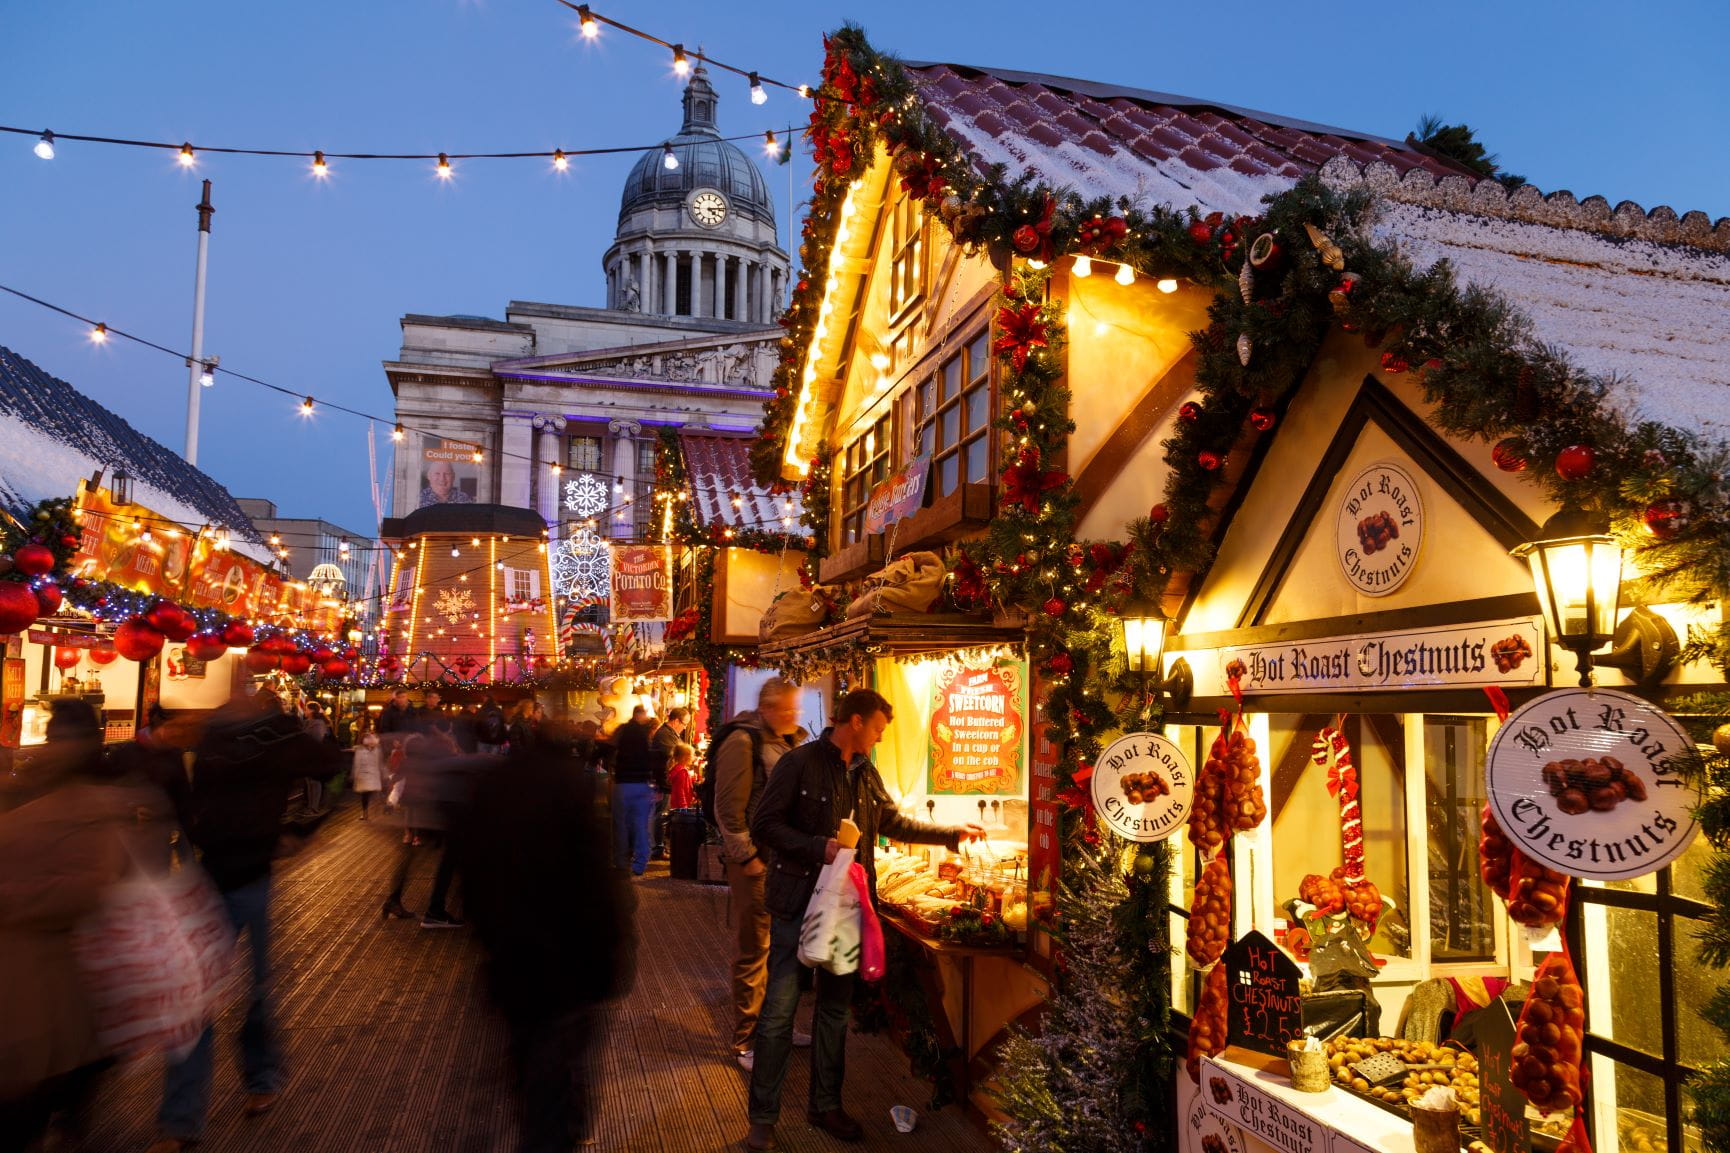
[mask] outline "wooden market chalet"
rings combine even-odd
[[[1693,962],[1693,932],[1712,910],[1701,879],[1713,849],[1702,837],[1660,871],[1620,882],[1574,881],[1568,920],[1544,932],[1515,923],[1479,873],[1486,758],[1505,714],[1577,681],[1571,649],[1587,648],[1594,685],[1667,707],[1724,677],[1683,641],[1717,634],[1723,617],[1711,591],[1635,579],[1682,558],[1729,415],[1730,221],[1502,184],[1416,144],[1125,86],[951,64],[893,62],[848,29],[832,36],[813,125],[819,177],[781,376],[756,455],[759,476],[801,486],[818,546],[819,601],[765,641],[763,659],[809,682],[876,686],[898,709],[877,765],[906,810],[942,821],[988,817],[992,862],[967,862],[959,893],[878,878],[887,917],[919,945],[947,1073],[984,1110],[1004,1116],[997,1056],[1010,1024],[1035,1022],[1051,989],[1052,942],[1039,928],[1067,854],[1096,840],[1086,774],[1123,728],[1121,708],[1128,593],[1151,594],[1168,625],[1155,669],[1164,733],[1201,770],[1228,710],[1255,744],[1265,818],[1225,842],[1230,939],[1258,932],[1301,962],[1300,884],[1312,876],[1380,887],[1361,928],[1372,976],[1325,993],[1303,968],[1306,1023],[1335,1021],[1337,1034],[1439,1044],[1468,1012],[1520,996],[1565,935],[1587,1006],[1583,1048],[1591,1076],[1577,1111],[1598,1150],[1695,1146],[1683,1082],[1730,1051],[1700,1016],[1719,975]],[[1182,1060],[1209,983],[1183,956],[1201,866],[1191,823],[1162,862],[1172,962],[1139,1005],[1170,1004],[1174,1054],[1165,1108],[1183,1149],[1275,1148],[1193,1085]],[[1583,506],[1608,517],[1591,539],[1628,541],[1617,617],[1583,646],[1548,624],[1525,552]],[[1007,669],[1013,768],[969,791],[934,718],[953,676],[979,683]],[[1317,1148],[1412,1149],[1410,1119],[1348,1083],[1311,1111]],[[942,932],[956,905],[1021,910],[1012,934]],[[1215,1094],[1274,1079],[1205,1047]],[[1554,1148],[1568,1114],[1529,1119],[1538,1147]],[[922,595],[926,564],[942,563],[941,585]]]

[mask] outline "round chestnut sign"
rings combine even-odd
[[[1570,876],[1599,880],[1623,880],[1651,873],[1679,858],[1698,831],[1692,812],[1701,798],[1685,770],[1694,753],[1692,738],[1669,716],[1638,697],[1606,689],[1565,689],[1545,694],[1511,714],[1489,746],[1486,768],[1487,795],[1503,832],[1529,857]]]
[[[1352,479],[1342,497],[1336,520],[1336,552],[1343,573],[1354,588],[1370,597],[1388,595],[1403,584],[1415,567],[1424,529],[1424,515],[1418,486],[1409,472],[1396,463],[1383,461],[1369,466]]]
[[[1144,732],[1125,735],[1112,743],[1097,757],[1090,783],[1094,806],[1101,819],[1124,839],[1145,843],[1163,840],[1184,826],[1191,812],[1195,777],[1190,762],[1179,746],[1162,735]]]

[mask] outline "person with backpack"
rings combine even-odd
[[[492,694],[487,693],[478,715],[475,731],[478,753],[485,755],[503,755],[508,738],[508,724],[502,709]]]
[[[703,814],[720,828],[732,905],[737,915],[737,952],[731,980],[736,1022],[731,1047],[740,1065],[748,1071],[753,1068],[756,1030],[767,987],[771,921],[764,902],[766,866],[751,835],[751,822],[771,770],[784,754],[810,738],[799,724],[799,688],[787,679],[773,677],[761,686],[756,709],[739,713],[715,734],[710,747],[708,769],[697,791]]]

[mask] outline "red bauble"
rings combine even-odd
[[[1012,235],[1012,243],[1016,251],[1024,255],[1030,255],[1039,249],[1041,242],[1041,235],[1032,225],[1022,225],[1016,229]]]
[[[351,645],[342,652],[343,659],[351,663],[355,662],[359,657],[359,650]]]
[[[51,581],[43,581],[34,586],[34,592],[37,599],[41,616],[46,617],[54,615],[63,604],[63,594],[59,585]]]
[[[151,626],[146,617],[133,617],[122,623],[116,631],[114,638],[116,650],[126,659],[138,662],[149,660],[160,652],[165,642],[164,634]]]
[[[1590,475],[1595,466],[1595,451],[1588,445],[1571,445],[1561,450],[1557,457],[1555,465],[1557,474],[1563,479],[1569,481],[1579,481]]]
[[[119,657],[119,653],[113,648],[93,648],[86,651],[91,663],[98,665],[107,665],[112,663]]]
[[[157,626],[171,642],[182,643],[196,633],[199,626],[197,621],[190,612],[178,606],[174,606],[174,619],[163,626]]]
[[[327,645],[319,645],[311,654],[313,662],[320,665],[327,663],[336,657],[336,653]]]
[[[1214,471],[1220,468],[1223,463],[1223,456],[1210,450],[1203,450],[1198,454],[1197,463],[1204,471]]]
[[[220,634],[214,631],[201,631],[194,634],[186,640],[186,654],[196,660],[207,662],[214,661],[220,658],[226,653],[228,646]]]
[[[78,648],[55,647],[53,659],[55,666],[61,669],[69,669],[76,666],[80,662],[82,654]]]
[[[254,647],[247,652],[244,662],[248,670],[254,673],[266,673],[279,668],[279,657],[260,648]]]
[[[280,656],[280,666],[283,672],[293,676],[303,675],[310,670],[312,662],[308,654],[297,651]]]
[[[1273,428],[1277,419],[1276,414],[1273,409],[1266,407],[1255,407],[1249,413],[1249,422],[1254,429],[1264,432]]]
[[[1509,437],[1497,442],[1492,448],[1492,460],[1499,469],[1506,472],[1515,473],[1523,471],[1528,467],[1527,448],[1525,441],[1517,437]]]
[[[1066,610],[1066,603],[1061,599],[1054,596],[1045,601],[1042,607],[1046,614],[1053,617],[1061,617]]]
[[[241,621],[232,621],[222,629],[221,635],[224,642],[231,647],[247,648],[253,645],[255,640],[255,632],[251,626]]]
[[[1054,675],[1061,676],[1068,676],[1073,670],[1073,658],[1067,653],[1058,653],[1052,657],[1049,663],[1049,668]]]
[[[1198,402],[1190,401],[1181,405],[1178,414],[1183,421],[1193,423],[1198,419],[1202,410]]]
[[[1170,510],[1165,503],[1153,505],[1149,513],[1149,518],[1152,523],[1159,525],[1167,523],[1170,517]]]
[[[1199,220],[1188,225],[1188,234],[1194,242],[1200,245],[1206,245],[1212,241],[1213,229],[1207,222]]]
[[[329,680],[339,680],[347,676],[350,671],[350,665],[344,660],[334,658],[321,663],[320,670],[322,676]]]
[[[40,612],[40,606],[36,595],[25,583],[0,579],[0,635],[16,634],[25,630],[36,620]]]
[[[297,646],[286,636],[280,633],[259,642],[258,647],[278,657],[284,657],[298,652]]]
[[[1673,539],[1687,528],[1689,519],[1687,503],[1676,499],[1664,499],[1649,505],[1642,516],[1648,532],[1657,539],[1667,541]]]
[[[17,549],[13,556],[14,567],[18,571],[32,577],[46,574],[53,570],[55,562],[54,554],[46,546],[32,542]]]
[[[1408,361],[1392,352],[1383,352],[1380,361],[1382,369],[1389,374],[1399,374],[1407,372],[1410,366]]]

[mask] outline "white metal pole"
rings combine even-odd
[[[203,336],[207,259],[211,217],[214,211],[210,201],[211,180],[203,180],[202,200],[197,209],[199,215],[191,353],[187,362],[189,369],[189,386],[185,449],[184,455],[187,462],[196,466],[197,460],[202,380],[204,370],[202,342]]]

